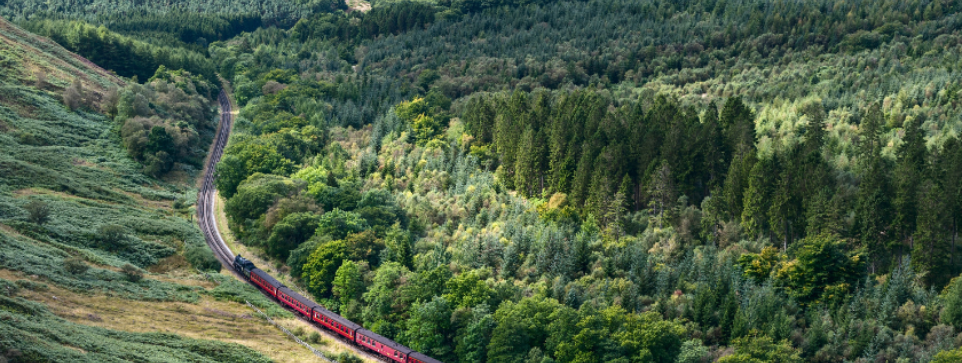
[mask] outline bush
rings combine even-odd
[[[64,260],[64,269],[69,273],[75,275],[81,275],[85,273],[89,268],[89,267],[83,259],[79,257],[71,257]]]
[[[124,265],[121,269],[121,271],[125,276],[128,281],[136,283],[143,279],[144,276],[142,271],[138,268],[129,263]]]
[[[126,238],[126,232],[123,226],[116,225],[101,225],[98,229],[96,234],[100,247],[109,251],[115,251],[124,247]]]
[[[314,331],[308,336],[307,341],[308,342],[312,344],[319,344],[322,342],[320,334],[318,332]]]
[[[362,363],[362,360],[358,357],[351,353],[344,351],[346,352],[342,352],[338,355],[336,360],[341,363]]]
[[[48,285],[41,283],[29,280],[25,280],[21,279],[14,282],[19,288],[34,291],[44,291],[48,289]]]
[[[50,218],[50,210],[49,206],[46,202],[35,200],[26,204],[24,208],[28,213],[28,220],[32,223],[39,225],[42,225],[48,222]]]
[[[212,251],[204,244],[195,243],[188,246],[184,256],[192,266],[201,271],[208,271],[219,272],[222,266],[219,260],[214,255]]]
[[[10,296],[10,297],[14,296],[18,293],[19,289],[18,285],[9,281],[4,279],[0,279],[0,295]]]

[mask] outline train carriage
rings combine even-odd
[[[250,280],[258,286],[269,293],[273,297],[277,298],[278,290],[286,286],[262,270],[254,268],[250,273]]]
[[[320,307],[314,309],[312,316],[313,321],[355,342],[355,333],[363,327],[329,310]]]
[[[441,361],[437,360],[417,351],[413,351],[408,357],[407,363],[442,363]]]
[[[383,356],[400,363],[404,363],[408,362],[408,357],[413,351],[413,350],[390,339],[384,337],[365,329],[358,329],[355,341],[361,346],[374,351]]]
[[[316,308],[320,308],[320,306],[309,299],[297,293],[286,287],[278,288],[277,298],[278,300],[305,316],[312,316],[312,311]]]
[[[440,361],[365,329],[360,325],[348,320],[305,297],[293,291],[265,272],[257,268],[252,262],[237,255],[232,264],[236,271],[246,277],[254,284],[279,301],[283,305],[291,308],[305,316],[310,316],[310,320],[347,338],[364,348],[373,351],[398,363],[442,363]]]

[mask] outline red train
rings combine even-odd
[[[363,328],[362,326],[342,317],[305,297],[293,291],[265,272],[256,268],[254,264],[238,255],[233,262],[233,268],[239,273],[287,307],[291,308],[315,323],[350,340],[359,346],[396,362],[403,363],[443,363],[437,360]]]

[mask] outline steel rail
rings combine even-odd
[[[224,241],[217,227],[215,216],[214,199],[216,192],[214,182],[216,175],[216,166],[222,156],[229,139],[233,121],[232,106],[226,93],[222,90],[218,97],[221,112],[219,125],[205,167],[201,187],[198,193],[197,204],[197,220],[206,242],[222,265],[236,277],[245,282],[254,286],[251,282],[233,269],[234,254]],[[257,290],[279,306],[293,313],[295,317],[310,324],[317,331],[326,337],[340,342],[356,354],[366,358],[382,362],[388,362],[386,359],[358,347],[356,343],[335,333],[320,327],[309,318],[284,305],[257,287]]]

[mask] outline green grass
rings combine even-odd
[[[270,362],[267,358],[248,348],[228,343],[183,338],[172,334],[154,333],[131,333],[77,324],[62,319],[53,314],[43,305],[18,297],[0,296],[0,354],[15,362],[127,362],[131,361],[142,362]],[[2,280],[0,286],[7,281]]]
[[[198,281],[179,254],[192,247],[205,248],[203,236],[190,216],[172,208],[176,201],[192,203],[197,190],[191,186],[144,177],[139,164],[129,159],[120,142],[115,123],[96,109],[109,89],[118,86],[113,79],[60,48],[0,21],[0,63],[5,64],[0,76],[0,273],[18,277],[13,281],[0,279],[0,362],[270,362],[266,356],[240,344],[187,338],[169,333],[128,332],[69,321],[70,307],[51,295],[67,295],[107,298],[121,307],[138,300],[156,305],[199,304],[208,291]],[[61,90],[76,77],[82,79],[90,105],[75,112],[62,105]],[[98,227],[115,224],[124,230],[123,243],[106,246],[98,236]],[[50,219],[41,225],[30,221],[25,205],[38,200],[49,206]],[[147,273],[142,281],[130,282],[119,268],[129,263],[144,269],[171,271],[175,275]],[[90,267],[83,273],[70,273],[64,267],[64,260],[78,256]],[[256,294],[252,287],[221,286],[217,291],[230,291],[237,296]],[[181,181],[194,180],[198,171],[187,169],[180,174]],[[37,73],[47,74],[47,82],[36,82]],[[168,263],[179,263],[175,269],[155,268]],[[252,329],[263,324],[253,320],[244,324]],[[250,340],[232,340],[256,347]]]

